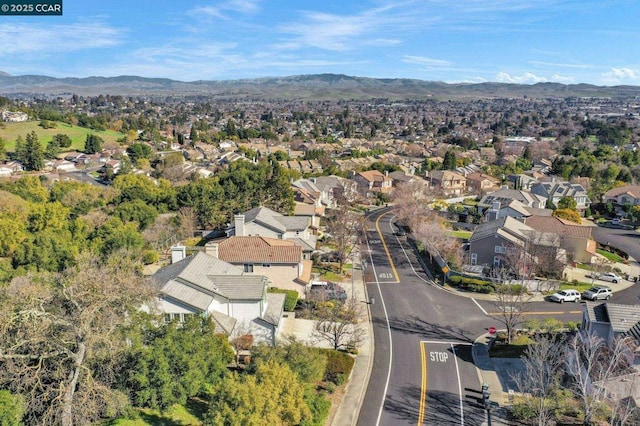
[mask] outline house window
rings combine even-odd
[[[243,271],[249,273],[253,273],[253,269],[254,265],[252,264],[244,264],[243,267]]]
[[[478,257],[477,253],[471,253],[471,265],[477,265],[477,259]]]
[[[494,253],[501,254],[507,253],[506,252],[506,247],[502,246],[495,246],[494,251]]]
[[[495,267],[499,267],[500,265],[500,257],[498,256],[494,256],[493,261],[493,266]]]
[[[172,318],[172,314],[168,313],[165,313],[164,318],[165,323],[167,324],[171,322]]]

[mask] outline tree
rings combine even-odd
[[[0,137],[0,161],[5,161],[7,157],[6,144],[5,140],[4,139]]]
[[[28,170],[38,171],[44,169],[44,153],[35,131],[31,131],[26,137],[25,150],[26,158],[25,156],[24,162],[25,168]]]
[[[32,274],[14,279],[5,290],[0,309],[0,386],[24,397],[26,405],[25,424],[60,424],[64,426],[95,421],[106,415],[119,412],[126,405],[125,398],[110,386],[115,366],[110,360],[117,359],[119,354],[128,348],[123,328],[127,318],[153,295],[137,271],[138,265],[130,252],[120,252],[102,262],[94,257],[82,256],[77,266],[58,274]]]
[[[522,158],[528,161],[528,162],[532,162],[533,159],[530,147],[528,146],[526,146],[523,153]]]
[[[442,167],[442,170],[452,170],[456,168],[457,166],[457,160],[456,155],[454,151],[450,149],[451,150],[447,150],[444,156]]]
[[[344,303],[334,302],[329,302],[320,307],[317,313],[318,318],[315,324],[313,336],[320,341],[323,341],[331,345],[334,350],[346,349],[350,347],[357,347],[362,341],[363,331],[360,320],[359,306],[355,300],[352,299]]]
[[[104,142],[102,138],[94,134],[87,134],[85,141],[85,145],[84,152],[88,154],[93,154],[102,152],[102,145]]]
[[[242,375],[236,374],[227,376],[213,391],[208,413],[204,424],[209,425],[247,426],[270,425],[291,425],[304,424],[311,419],[311,412],[304,399],[305,390],[297,377],[286,364],[281,364],[274,360],[270,360],[257,366],[255,375],[246,374]]]
[[[64,134],[55,134],[52,139],[52,141],[54,141],[58,147],[63,148],[67,148],[71,147],[72,143],[72,141],[70,137]]]
[[[338,256],[339,270],[341,272],[345,262],[349,257],[356,246],[363,230],[364,222],[367,219],[362,215],[351,211],[346,204],[340,204],[335,209],[331,209],[327,214],[326,230],[331,236],[331,240],[335,245]]]
[[[554,395],[560,387],[561,376],[564,363],[564,348],[562,344],[550,336],[543,336],[535,339],[533,343],[529,344],[522,359],[524,368],[513,377],[519,389],[525,396],[522,403],[534,414],[538,421],[538,426],[544,426],[553,424]]]
[[[152,151],[151,147],[145,143],[133,143],[127,149],[127,153],[130,159],[134,165],[138,165],[138,160],[143,159],[147,159],[151,157]]]
[[[595,334],[586,332],[581,334],[576,334],[567,345],[565,354],[566,362],[565,369],[572,379],[571,387],[579,400],[584,416],[584,424],[589,425],[593,424],[597,410],[602,405],[606,390],[604,384],[613,377],[632,371],[634,348],[629,338],[616,337],[611,345],[607,345],[606,341]]]
[[[577,202],[574,197],[567,196],[563,196],[558,202],[557,208],[560,209],[568,209],[573,210],[575,211],[577,207]]]
[[[25,410],[24,398],[20,395],[14,394],[6,390],[0,390],[0,426],[18,426],[22,425],[22,420]]]
[[[24,139],[20,134],[16,139],[15,143],[14,158],[18,161],[22,162],[24,164],[26,161],[27,157],[27,153]]]
[[[580,224],[582,223],[581,218],[579,214],[577,211],[570,209],[563,209],[559,208],[553,212],[553,216],[559,218],[568,220],[572,222]]]
[[[496,286],[496,298],[493,304],[499,313],[495,318],[505,325],[508,344],[512,343],[516,333],[517,328],[525,322],[525,315],[529,308],[529,302],[532,297],[528,295],[524,288],[519,285],[501,284]],[[504,274],[504,270],[500,269],[501,273]]]

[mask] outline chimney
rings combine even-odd
[[[234,217],[235,235],[238,236],[245,236],[244,223],[245,225],[245,216],[243,215],[235,215]]]
[[[210,242],[206,244],[205,245],[205,253],[216,258],[219,258],[219,243],[215,242]]]
[[[183,245],[177,245],[171,247],[171,264],[176,263],[182,260],[186,257],[186,247]]]

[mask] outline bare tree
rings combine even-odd
[[[584,416],[584,423],[588,425],[593,423],[595,414],[599,406],[604,403],[606,389],[604,385],[607,381],[628,371],[633,362],[633,352],[631,342],[628,338],[615,338],[611,345],[607,345],[604,339],[592,333],[579,333],[572,338],[566,349],[566,370],[572,379],[572,387],[576,396],[580,401]]]
[[[607,388],[607,399],[611,412],[609,425],[613,426],[618,426],[635,425],[640,424],[640,409],[636,404],[635,399],[640,392],[640,378],[639,373],[635,372],[628,375],[622,376],[604,386]]]
[[[535,343],[528,346],[523,359],[524,369],[515,375],[513,377],[520,391],[525,394],[523,402],[535,413],[539,426],[553,425],[553,410],[555,406],[552,400],[554,393],[560,386],[562,367],[564,363],[564,346],[556,340],[547,336],[535,338]]]
[[[362,341],[364,330],[361,321],[361,310],[360,306],[356,300],[351,299],[345,303],[327,303],[317,311],[318,316],[313,333],[314,337],[329,344],[336,350],[351,347],[357,347]]]
[[[496,319],[505,325],[508,344],[512,343],[516,333],[517,328],[525,322],[527,312],[529,308],[529,303],[532,297],[522,286],[510,284],[497,284],[496,288],[494,305],[498,312]],[[493,275],[495,276],[506,270],[499,270],[495,269]],[[504,276],[496,279],[497,281],[504,282]]]
[[[27,411],[24,420],[27,424],[58,424],[69,426],[75,423],[82,424],[98,420],[109,412],[116,412],[126,404],[126,397],[113,390],[112,383],[118,357],[127,347],[123,326],[144,302],[151,300],[152,293],[136,270],[138,265],[132,253],[120,252],[104,262],[89,256],[81,257],[77,266],[59,274],[39,274],[15,278],[6,289],[0,303],[0,387],[25,396]]]
[[[331,235],[331,240],[335,245],[336,251],[338,255],[339,269],[341,272],[346,260],[357,246],[359,239],[363,232],[366,219],[364,215],[350,210],[348,205],[342,204],[327,213],[326,231]]]

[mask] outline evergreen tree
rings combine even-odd
[[[531,150],[529,146],[526,146],[523,153],[522,158],[530,162],[532,161],[532,155]]]
[[[27,156],[26,149],[25,141],[21,135],[19,135],[16,140],[15,147],[14,156],[15,160],[22,162],[24,164],[26,161]]]
[[[84,152],[88,154],[93,154],[102,152],[102,147],[103,139],[98,136],[94,134],[88,134],[85,141],[85,147]]]
[[[6,144],[4,140],[5,139],[0,138],[0,161],[2,161],[6,160]]]
[[[442,167],[442,170],[451,170],[455,169],[457,165],[457,161],[455,153],[451,150],[448,150],[445,154]]]
[[[192,126],[191,129],[189,137],[190,140],[192,145],[198,140],[198,133],[194,126]]]
[[[26,136],[25,151],[26,156],[25,159],[25,168],[28,170],[38,171],[44,169],[44,155],[42,147],[38,139],[38,137],[34,130]]]

